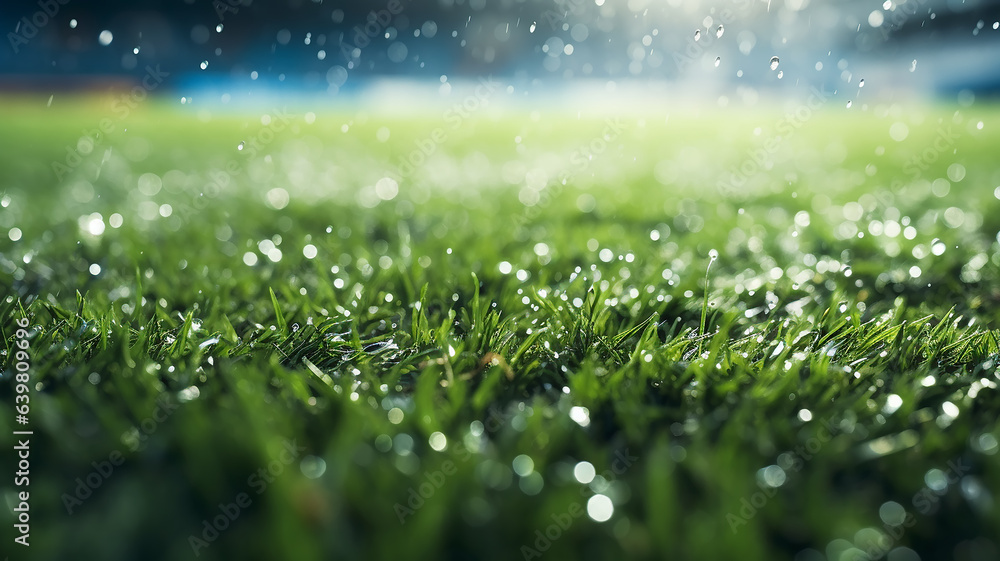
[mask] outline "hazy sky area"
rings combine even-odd
[[[171,75],[160,90],[181,97],[209,96],[225,102],[270,94],[323,96],[347,100],[386,88],[386,79],[406,80],[408,100],[421,100],[421,94],[449,96],[451,88],[474,88],[479,78],[496,77],[513,99],[585,92],[612,97],[629,91],[752,106],[771,92],[820,90],[855,95],[863,78],[872,96],[992,96],[1000,89],[1000,0],[906,0],[827,2],[816,0],[539,0],[382,0],[353,3],[327,1],[195,0],[90,3],[79,0],[4,1],[0,14],[6,42],[0,52],[0,89],[103,88],[112,79],[141,81],[152,65]]]

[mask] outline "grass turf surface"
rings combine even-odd
[[[900,108],[880,105],[864,115],[825,108],[775,145],[767,168],[721,194],[718,184],[775,136],[783,113],[624,117],[617,124],[565,115],[475,115],[454,128],[439,119],[320,114],[309,124],[302,111],[263,125],[254,113],[221,114],[204,123],[195,113],[149,103],[125,117],[74,165],[81,132],[112,116],[103,102],[79,100],[47,108],[11,99],[0,132],[3,207],[0,240],[0,317],[5,356],[0,418],[13,427],[17,318],[30,318],[32,559],[520,558],[835,559],[914,559],[983,559],[997,556],[995,492],[1000,488],[997,436],[998,284],[997,144],[1000,109],[926,107],[907,115],[908,137],[899,143],[888,136]],[[446,135],[424,166],[392,183],[377,183],[439,126]],[[204,526],[241,501],[240,513],[215,534]],[[588,159],[584,148],[606,134],[606,148]],[[0,487],[13,507],[10,477]],[[68,164],[59,180],[49,162]]]

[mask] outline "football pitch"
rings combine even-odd
[[[119,111],[102,98],[56,95],[51,105],[14,97],[0,99],[0,313],[4,466],[1,490],[38,559],[500,559],[912,560],[997,558],[999,359],[1000,106],[874,104],[864,112],[830,100],[744,112],[697,106],[614,114],[488,108],[420,116],[374,110],[328,112],[294,106],[214,112],[156,99]]]

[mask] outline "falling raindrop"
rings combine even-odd
[[[783,71],[779,71],[777,75],[778,80],[783,78]]]
[[[700,29],[697,29],[694,33],[694,39],[695,41],[699,41],[701,37],[701,33]]]
[[[917,66],[917,61],[915,58],[911,63],[909,71],[914,73]]]
[[[241,141],[238,146],[237,149],[241,151],[244,149],[245,145],[245,141]]]
[[[133,50],[133,54],[136,55],[139,53],[140,49],[139,47],[135,47]]]
[[[846,105],[847,108],[851,108],[852,106],[852,101],[849,100]]]
[[[772,56],[770,60],[770,69],[775,71],[778,67],[780,60],[778,56]]]
[[[76,19],[71,19],[69,24],[72,30],[76,28],[78,23]]]
[[[714,64],[715,64],[716,67],[719,67],[721,62],[721,57],[717,57]]]
[[[536,29],[536,24],[534,21],[529,27],[529,33],[534,33],[534,32]]]
[[[861,79],[858,86],[859,88],[863,88],[865,84],[865,80],[863,79]]]
[[[221,23],[217,25],[216,28],[217,33],[221,33],[222,32],[224,27]]]
[[[100,33],[98,38],[99,42],[102,46],[106,46],[110,44],[113,40],[113,35],[111,31],[107,30],[100,31]]]
[[[721,38],[723,35],[725,30],[723,25],[719,25],[717,29],[716,34],[717,38]]]
[[[204,70],[208,67],[208,63],[209,64],[207,60],[200,62],[200,67],[203,71]]]

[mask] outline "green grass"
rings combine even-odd
[[[997,555],[998,427],[998,211],[1000,108],[986,107],[873,108],[866,113],[827,106],[779,144],[770,168],[723,197],[716,184],[770,137],[783,114],[678,110],[674,116],[623,117],[624,131],[586,164],[573,153],[603,134],[605,116],[478,114],[454,131],[436,115],[410,119],[321,113],[308,125],[304,109],[256,155],[236,147],[266,128],[255,113],[218,114],[205,123],[194,109],[149,103],[122,120],[70,174],[57,181],[50,164],[109,113],[101,100],[67,100],[52,105],[5,99],[10,110],[0,126],[0,270],[3,371],[0,418],[13,427],[15,322],[26,315],[31,322],[31,549],[3,546],[13,559],[192,559],[189,537],[244,492],[252,502],[197,559],[518,559],[556,519],[570,524],[541,556],[548,559],[861,559],[848,546],[868,550],[881,532],[925,559],[988,559]],[[398,196],[380,201],[373,185],[436,126],[448,131],[427,167],[399,181]],[[64,497],[117,452],[122,463],[68,515]],[[931,148],[942,125],[957,134],[924,170],[910,161]],[[597,492],[612,498],[614,515],[600,524],[584,513]],[[231,160],[237,171],[219,193],[203,187]],[[13,507],[12,455],[4,454],[1,491]],[[582,460],[608,476],[585,486],[573,474]],[[423,483],[434,493],[411,513],[398,510]],[[274,461],[283,471],[264,486],[251,476]],[[305,450],[286,465],[280,460],[286,438]],[[887,133],[896,120],[909,124],[909,137],[897,143]],[[101,236],[86,231],[93,212],[106,224]],[[888,525],[898,508],[910,514],[903,529]],[[260,250],[264,239],[282,251],[276,263]],[[392,131],[387,143],[375,140],[381,126]]]

